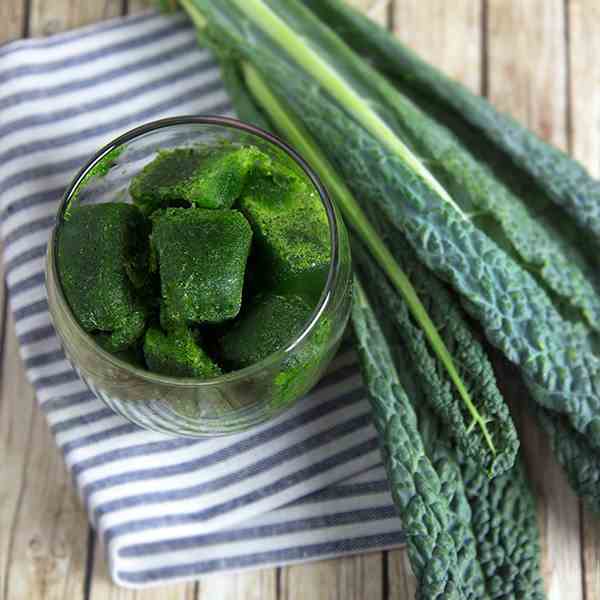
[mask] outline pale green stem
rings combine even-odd
[[[302,68],[319,82],[321,86],[347,110],[356,117],[359,122],[413,170],[446,202],[452,206],[463,217],[463,212],[443,187],[377,113],[329,63],[310,47],[309,43],[300,36],[266,5],[263,0],[230,0],[260,28],[275,40],[279,47],[297,62]]]
[[[183,7],[188,15],[191,19],[197,29],[200,30],[204,29],[207,24],[207,20],[196,8],[191,0],[179,0],[179,4]]]
[[[335,199],[349,225],[353,228],[378,262],[396,289],[404,299],[413,316],[424,332],[433,350],[441,361],[473,418],[479,425],[489,448],[495,455],[495,448],[484,419],[478,411],[454,364],[453,359],[410,281],[370,223],[361,207],[357,203],[349,189],[339,177],[329,162],[300,124],[293,120],[280,101],[270,90],[254,67],[244,62],[242,66],[246,82],[252,94],[259,102],[279,131],[283,133],[288,141],[296,147],[307,161],[316,169],[326,187]]]

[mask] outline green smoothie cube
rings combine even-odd
[[[240,310],[246,265],[252,238],[252,230],[243,215],[239,211],[225,209],[221,210],[171,208],[154,213],[151,242],[158,265],[161,283],[161,325],[168,330],[191,323],[216,323],[235,317]]]
[[[218,149],[210,152],[187,148],[159,152],[157,158],[144,168],[131,182],[130,193],[135,203],[139,205],[147,215],[160,208],[190,204],[197,207],[215,209],[230,208],[239,196],[251,171],[259,165],[268,166],[269,158],[254,146],[240,148]]]
[[[143,334],[147,309],[136,288],[145,279],[148,244],[149,224],[135,206],[119,203],[104,203],[102,204],[80,206],[72,209],[68,218],[61,227],[58,234],[58,269],[64,293],[76,319],[85,331],[101,334],[102,346],[109,351],[118,351],[127,347]]]
[[[283,348],[299,334],[310,317],[312,310],[311,306],[301,297],[293,295],[270,295],[256,299],[254,304],[220,340],[221,359],[228,365],[235,369],[243,368],[259,361],[271,354]]]
[[[176,377],[193,377],[204,379],[218,376],[222,373],[221,369],[204,351],[188,328],[184,327],[172,332],[166,333],[155,327],[150,327],[145,334],[143,351],[146,363],[150,371],[160,374]]]
[[[157,157],[132,179],[129,188],[130,194],[134,202],[148,216],[158,209],[170,206],[187,204],[182,195],[182,189],[187,181],[197,176],[204,156],[196,150],[189,148],[179,148],[181,149],[159,151]]]
[[[324,287],[331,260],[330,235],[327,215],[315,189],[298,177],[283,177],[263,175],[250,182],[240,200],[239,206],[253,228],[257,259],[270,292],[301,294],[314,301],[318,299]]]
[[[270,161],[268,157],[255,147],[249,146],[232,150],[218,152],[208,158],[202,165],[200,175],[189,181],[183,197],[192,204],[199,207],[212,208],[230,208],[241,194],[250,172],[260,165],[267,169]]]

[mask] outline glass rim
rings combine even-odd
[[[155,120],[136,127],[115,138],[102,147],[89,159],[72,179],[63,196],[57,212],[57,221],[53,227],[49,247],[52,251],[51,266],[55,275],[56,291],[70,318],[81,333],[95,348],[100,356],[111,364],[151,383],[185,387],[208,387],[243,380],[275,364],[292,352],[306,339],[315,328],[322,315],[331,304],[339,276],[340,254],[339,227],[338,222],[341,218],[326,189],[317,175],[306,161],[294,148],[277,136],[258,127],[231,117],[215,115],[186,115]],[[318,303],[298,334],[282,348],[249,366],[211,378],[201,380],[190,377],[174,377],[155,373],[138,367],[120,359],[102,348],[89,333],[84,330],[75,317],[64,293],[57,263],[57,231],[64,222],[64,215],[79,187],[85,180],[90,171],[109,153],[144,135],[174,126],[181,125],[213,125],[250,134],[259,137],[283,151],[299,166],[314,186],[325,209],[329,225],[331,249],[331,259],[325,284]]]

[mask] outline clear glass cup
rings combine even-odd
[[[220,435],[243,430],[267,420],[289,407],[314,385],[337,350],[348,320],[351,302],[351,260],[348,236],[339,212],[313,171],[295,151],[277,137],[245,123],[227,117],[199,116],[163,119],[137,128],[121,136],[97,152],[71,182],[58,210],[57,220],[48,245],[46,273],[46,281],[50,314],[68,359],[92,391],[115,411],[141,427],[170,434],[197,437]],[[331,263],[325,286],[317,306],[300,333],[282,349],[251,366],[207,380],[162,376],[132,365],[103,350],[79,325],[71,311],[62,289],[56,263],[57,230],[63,222],[66,208],[73,202],[87,204],[118,200],[131,201],[128,192],[129,181],[163,149],[190,146],[217,147],[224,143],[256,145],[274,160],[283,161],[305,176],[318,193],[328,216],[331,244]],[[107,155],[114,159],[108,173],[105,168]]]

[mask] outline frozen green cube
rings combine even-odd
[[[183,148],[158,152],[158,157],[145,167],[131,182],[130,193],[135,203],[139,205],[147,215],[160,208],[171,206],[192,205],[198,207],[215,209],[230,208],[239,196],[250,172],[258,165],[268,165],[270,159],[255,147],[248,146],[240,148],[203,149]]]
[[[191,323],[216,323],[235,317],[240,310],[246,265],[252,237],[252,230],[242,214],[234,210],[219,210],[171,208],[155,213],[152,218],[153,224],[151,242],[161,281],[161,323],[166,330]]]
[[[228,365],[235,369],[243,368],[260,361],[269,355],[283,348],[299,334],[311,315],[312,307],[302,298],[295,295],[270,295],[256,299],[254,304],[220,340],[221,359]]]
[[[241,194],[250,172],[259,165],[268,168],[269,158],[254,146],[247,146],[233,150],[226,150],[213,153],[203,162],[199,176],[189,181],[183,197],[195,206],[209,208],[230,208]]]
[[[222,373],[221,369],[204,351],[195,337],[187,327],[183,327],[168,333],[154,327],[150,327],[145,334],[143,351],[146,363],[149,370],[156,373],[176,377],[193,377],[201,379],[205,379],[218,376]]]
[[[147,310],[137,287],[145,281],[148,246],[149,223],[135,206],[122,203],[104,203],[102,204],[81,206],[71,209],[68,219],[62,224],[58,234],[58,269],[64,293],[76,319],[85,331],[98,334],[103,346],[110,351],[122,350],[132,344],[144,331]]]
[[[149,215],[158,209],[174,205],[184,205],[182,194],[182,188],[187,181],[197,175],[203,158],[202,154],[190,148],[182,148],[173,150],[159,151],[157,157],[151,162],[138,174],[132,178],[129,188],[130,194],[134,202],[144,213]]]
[[[249,183],[240,200],[239,206],[253,229],[256,248],[256,257],[269,292],[301,294],[314,301],[319,298],[325,284],[330,264],[331,256],[329,227],[326,211],[315,189],[301,178],[293,176],[288,177],[263,175],[255,178]]]

